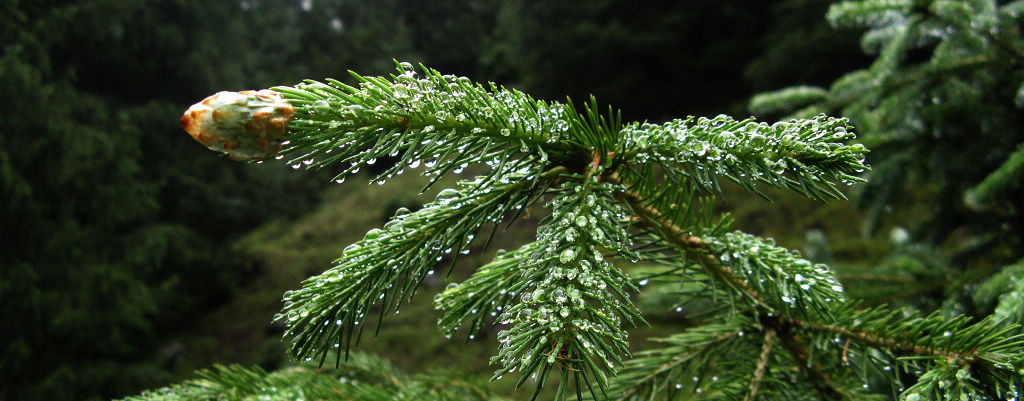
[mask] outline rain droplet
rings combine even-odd
[[[362,248],[361,247],[361,246],[357,244],[351,244],[344,248],[343,253],[344,254],[346,255],[353,254]]]
[[[576,255],[574,251],[571,249],[566,249],[560,254],[559,259],[562,263],[570,263],[574,259]]]

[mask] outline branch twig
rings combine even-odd
[[[750,389],[742,401],[754,401],[757,394],[764,375],[767,369],[767,367],[776,336],[776,332],[770,329],[765,332],[761,354],[750,384]]]

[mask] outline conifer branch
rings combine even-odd
[[[684,254],[700,263],[712,277],[737,290],[764,312],[776,312],[794,308],[801,311],[813,310],[824,316],[829,316],[833,307],[828,304],[843,300],[841,286],[832,272],[823,266],[816,266],[771,243],[747,234],[736,232],[703,238],[666,221],[663,213],[646,204],[637,194],[628,192],[623,195],[632,208],[639,214],[643,223],[662,233],[667,240],[680,248]],[[808,296],[796,295],[802,292]]]
[[[576,379],[577,394],[585,386],[594,398],[606,391],[609,376],[615,375],[615,365],[622,363],[621,355],[628,355],[626,334],[622,327],[622,319],[635,324],[645,322],[629,299],[629,292],[637,290],[625,274],[606,260],[600,249],[606,249],[627,257],[631,255],[629,237],[621,224],[624,216],[612,196],[613,185],[597,182],[594,169],[584,176],[570,177],[550,203],[553,213],[550,221],[538,230],[538,243],[545,244],[520,263],[516,281],[507,290],[521,295],[521,302],[507,309],[499,319],[510,323],[509,329],[499,332],[500,351],[494,360],[503,366],[494,373],[495,378],[519,370],[520,384],[536,372],[538,392],[553,367],[557,367],[562,375],[556,399],[565,398],[570,376]]]
[[[473,383],[443,371],[407,376],[398,371],[388,362],[379,358],[355,352],[349,361],[344,362],[339,369],[310,369],[306,367],[291,367],[269,372],[257,367],[229,366],[216,366],[212,369],[197,371],[198,378],[164,388],[144,392],[138,396],[125,398],[124,401],[189,401],[238,400],[293,401],[302,399],[332,401],[455,400],[492,401],[497,399],[478,383]]]
[[[769,363],[771,354],[777,334],[774,330],[770,329],[765,331],[761,353],[758,358],[758,362],[751,380],[749,384],[750,388],[742,401],[755,401]]]
[[[1024,324],[1024,281],[1018,278],[1024,276],[1024,258],[1014,263],[1003,267],[999,272],[991,276],[979,285],[973,295],[974,303],[986,306],[993,305],[993,320],[999,324],[1015,324],[1020,325]]]
[[[905,355],[937,357],[947,360],[973,361],[978,350],[992,349],[985,358],[988,367],[1014,366],[1017,362],[1004,351],[1021,346],[1022,340],[1008,331],[1000,331],[983,324],[966,328],[964,319],[931,319],[907,321],[905,316],[888,315],[876,316],[879,310],[860,312],[847,305],[839,309],[841,298],[836,296],[834,305],[822,305],[818,316],[843,316],[843,320],[832,323],[811,323],[788,315],[785,308],[779,308],[780,304],[765,296],[764,289],[752,286],[750,280],[743,280],[736,270],[726,264],[712,252],[708,241],[665,221],[660,212],[647,204],[636,193],[626,192],[622,196],[640,216],[643,224],[655,227],[668,240],[696,260],[713,276],[743,293],[764,320],[765,327],[778,333],[780,342],[810,380],[816,391],[825,399],[842,399],[849,397],[839,384],[829,377],[825,368],[809,360],[810,352],[807,345],[810,339],[799,333],[805,331],[836,335],[874,347]],[[921,338],[922,331],[934,333],[958,333],[960,353],[933,344],[952,344],[935,336]],[[851,328],[871,319],[877,319],[870,327],[907,327],[909,334],[889,331],[874,333]],[[978,339],[995,341],[991,344],[966,339]]]
[[[782,346],[794,360],[797,367],[808,379],[809,384],[819,396],[826,400],[842,400],[848,398],[833,379],[826,373],[826,369],[811,359],[809,348],[806,344],[807,340],[793,329],[794,327],[786,324],[773,315],[763,315],[761,321],[768,329],[776,332]]]
[[[426,276],[433,273],[433,266],[446,254],[458,255],[468,248],[474,237],[473,233],[484,223],[498,221],[513,209],[529,206],[538,181],[552,180],[565,169],[555,168],[540,174],[533,174],[526,170],[516,169],[503,173],[493,184],[484,186],[485,178],[460,183],[462,189],[448,189],[441,191],[436,201],[415,212],[401,211],[381,229],[370,230],[364,239],[346,248],[345,255],[337,261],[337,265],[324,273],[306,280],[303,289],[286,294],[285,307],[279,317],[289,326],[286,335],[294,338],[290,350],[294,356],[324,360],[329,351],[347,353],[353,341],[357,342],[365,325],[361,324],[371,306],[380,303],[380,320],[386,314],[394,311],[413,294]]]
[[[779,333],[782,346],[793,356],[801,370],[806,374],[815,390],[825,399],[834,400],[844,399],[842,395],[821,367],[808,361],[809,353],[797,334],[786,327],[777,325],[775,315],[779,312],[785,312],[786,308],[780,308],[780,305],[791,305],[796,298],[809,304],[798,309],[801,313],[807,313],[807,309],[815,310],[824,316],[830,316],[832,307],[828,303],[842,301],[841,288],[832,274],[822,275],[805,271],[811,278],[806,277],[799,273],[790,275],[778,266],[774,267],[784,276],[767,284],[776,288],[787,288],[778,282],[788,279],[797,283],[806,291],[814,284],[823,284],[835,292],[825,292],[824,304],[816,305],[806,300],[817,298],[813,296],[798,296],[794,298],[783,294],[776,299],[767,298],[764,291],[772,287],[765,286],[755,287],[750,279],[745,279],[718,254],[731,256],[724,257],[740,259],[741,255],[735,252],[736,247],[722,247],[721,242],[711,243],[665,221],[660,212],[649,206],[644,204],[642,198],[632,193],[625,193],[624,197],[640,216],[643,223],[654,227],[663,234],[665,238],[682,249],[686,254],[698,260],[708,273],[744,294],[761,316],[768,316],[769,329]],[[783,260],[783,263],[804,264],[811,265],[801,259]],[[756,269],[772,269],[772,267],[761,263]],[[754,247],[769,246],[764,243],[759,243]],[[751,251],[755,255],[760,249]],[[743,235],[742,240],[751,238]]]
[[[708,251],[705,243],[700,237],[693,235],[674,225],[664,222],[665,218],[652,208],[641,203],[635,196],[628,195],[631,207],[641,216],[643,223],[649,225],[662,234],[668,240],[683,250],[689,256],[700,261],[702,266],[706,269],[711,276],[738,290],[756,305],[770,311],[774,309],[762,295],[748,283],[740,280],[730,267],[720,263],[717,258]]]
[[[918,3],[907,0],[861,0],[840,2],[830,7],[827,18],[836,26],[862,26],[870,28],[863,39],[880,44],[882,51],[870,69],[852,72],[834,82],[826,98],[792,114],[795,117],[809,117],[818,113],[833,113],[851,106],[875,109],[878,105],[878,100],[911,88],[918,88],[913,93],[921,93],[934,83],[949,81],[950,75],[1006,68],[1024,63],[1024,49],[1014,43],[1017,22],[1022,12],[1018,2],[1013,2],[1000,6],[991,1],[972,2],[938,1]],[[797,87],[754,96],[749,107],[759,113],[790,112],[808,104],[807,90]],[[901,65],[908,51],[914,47],[931,46],[935,41],[939,42],[928,61],[914,65]],[[991,51],[993,43],[1003,54]]]
[[[669,394],[669,399],[686,391],[695,392],[693,376],[706,387],[700,392],[710,394],[716,391],[735,393],[729,385],[736,383],[727,372],[741,372],[744,368],[722,369],[721,376],[709,374],[713,368],[732,363],[745,364],[755,359],[750,354],[756,355],[759,349],[749,342],[744,329],[750,322],[741,317],[727,322],[702,325],[668,337],[653,340],[667,345],[662,348],[641,351],[626,363],[612,383],[608,394],[619,400],[648,400],[659,394]],[[747,387],[742,385],[738,386],[745,391]]]
[[[564,160],[583,151],[567,134],[571,126],[589,126],[570,106],[535,100],[518,91],[505,89],[491,84],[488,89],[467,79],[447,75],[422,67],[424,77],[419,77],[410,63],[398,63],[399,75],[389,77],[367,77],[351,73],[360,84],[357,88],[332,79],[325,83],[310,81],[291,87],[275,87],[295,108],[295,116],[289,124],[289,134],[285,137],[287,148],[278,158],[294,154],[291,164],[316,168],[344,162],[350,165],[335,178],[340,179],[383,157],[400,157],[400,161],[379,176],[377,180],[382,180],[408,167],[425,166],[427,175],[438,175],[476,163],[499,163],[518,153],[520,158],[544,162],[550,158]]]
[[[369,231],[363,240],[349,246],[333,268],[304,282],[302,289],[288,294],[282,313],[294,356],[324,364],[333,350],[338,364],[361,334],[370,308],[379,308],[378,321],[408,300],[445,254],[459,255],[468,249],[481,225],[497,222],[542,198],[550,200],[551,215],[542,222],[535,241],[497,257],[460,284],[452,285],[434,299],[444,314],[439,324],[447,335],[468,321],[470,337],[492,318],[507,328],[498,332],[495,379],[517,372],[519,385],[534,377],[536,399],[553,371],[560,373],[555,399],[565,400],[574,384],[577,397],[641,399],[664,393],[670,398],[687,393],[733,399],[751,399],[813,391],[825,399],[856,398],[861,394],[837,360],[815,359],[815,352],[834,353],[832,338],[847,339],[841,358],[845,364],[850,342],[888,358],[898,353],[900,367],[927,370],[914,389],[944,395],[943,381],[954,375],[968,394],[987,391],[1000,396],[1020,387],[1022,337],[1010,326],[931,316],[916,320],[880,309],[860,311],[845,299],[833,272],[765,239],[729,229],[729,219],[712,222],[707,196],[718,192],[723,178],[759,195],[758,184],[786,188],[814,199],[844,198],[838,184],[859,182],[867,150],[862,145],[842,143],[854,137],[845,120],[823,116],[772,124],[726,117],[677,119],[664,124],[622,124],[618,113],[601,114],[593,97],[578,114],[572,104],[547,103],[491,84],[487,87],[424,68],[421,79],[408,64],[399,64],[399,76],[356,77],[358,88],[333,81],[277,88],[288,104],[280,106],[275,118],[291,119],[283,145],[297,167],[321,167],[345,162],[338,180],[384,156],[398,160],[375,181],[422,165],[428,175],[440,176],[476,163],[491,166],[490,173],[441,192],[437,200],[414,212],[402,209],[382,228]],[[623,323],[645,324],[629,296],[638,289],[628,275],[609,261],[613,256],[634,262],[642,257],[679,271],[701,271],[687,278],[729,297],[731,309],[710,322],[662,340],[667,347],[641,352],[630,361]],[[897,30],[871,73],[889,78],[913,32],[906,26]],[[905,2],[875,1],[865,7],[876,7],[880,23]],[[823,91],[808,90],[804,97],[821,98]],[[238,116],[253,111],[239,105]],[[877,89],[883,80],[863,84]],[[229,135],[252,134],[231,129]],[[787,352],[773,352],[777,343]]]
[[[999,27],[998,23],[1001,19],[1012,20],[1019,18],[1019,14],[1015,15],[1011,10],[999,9],[995,6],[985,7],[978,7],[979,3],[955,2],[935,2],[931,8],[932,14],[936,19],[944,23],[955,27],[964,33],[984,40],[996,45],[1001,50],[1014,59],[1016,63],[1024,63],[1024,50],[1015,46],[1004,37],[994,33],[1008,27]],[[977,47],[985,48],[983,44]]]
[[[487,322],[489,316],[493,318],[503,313],[504,309],[513,304],[517,293],[510,290],[520,278],[519,265],[531,255],[540,250],[542,244],[536,241],[527,244],[512,252],[499,251],[493,261],[477,269],[470,278],[460,284],[450,283],[445,290],[436,296],[434,302],[435,308],[443,311],[443,315],[438,324],[445,335],[451,336],[463,322],[469,321],[468,336],[475,336]],[[510,320],[502,320],[499,324],[508,324]]]
[[[965,203],[970,207],[976,209],[982,208],[996,198],[1022,186],[1024,182],[1024,144],[1022,144],[999,166],[974,187],[967,191],[965,195]]]
[[[757,183],[793,190],[812,199],[846,199],[835,183],[850,184],[863,181],[858,175],[867,169],[863,162],[867,151],[861,144],[846,145],[840,142],[854,137],[846,120],[823,116],[812,119],[776,123],[771,125],[751,119],[736,121],[729,117],[721,115],[713,119],[691,117],[684,120],[675,120],[661,125],[645,124],[628,126],[623,129],[625,152],[619,160],[635,164],[656,163],[666,171],[683,176],[705,193],[719,192],[719,178],[726,178],[757,194]]]
[[[932,357],[950,361],[962,361],[968,363],[984,361],[1000,364],[1012,363],[1015,358],[1010,351],[1024,343],[1024,334],[1014,334],[1015,328],[996,325],[987,320],[973,324],[965,317],[946,319],[933,315],[923,318],[913,318],[911,312],[878,308],[857,310],[850,306],[845,306],[842,320],[831,324],[819,323],[786,317],[788,323],[811,331],[837,336],[877,348],[887,349],[906,356]]]

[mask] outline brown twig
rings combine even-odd
[[[757,394],[767,368],[769,358],[774,345],[774,341],[777,335],[774,330],[769,329],[765,333],[761,353],[751,382],[749,391],[744,398],[744,401],[754,401]]]
[[[662,233],[667,240],[676,245],[686,254],[699,260],[702,266],[714,277],[739,291],[752,301],[757,312],[766,322],[775,326],[767,325],[768,329],[777,332],[783,346],[795,359],[817,393],[825,400],[840,400],[844,398],[834,385],[833,381],[818,364],[808,362],[809,353],[802,338],[790,330],[790,325],[782,325],[776,317],[775,310],[762,294],[742,279],[728,266],[722,263],[708,248],[704,240],[673,224],[658,210],[646,204],[639,194],[626,191],[622,194],[625,200],[639,215],[643,224]],[[617,175],[612,174],[607,181],[620,182]]]
[[[809,352],[806,346],[806,340],[793,330],[795,327],[784,320],[771,316],[762,316],[762,324],[778,333],[781,344],[794,359],[799,369],[807,376],[809,383],[816,392],[825,400],[841,400],[845,398],[834,383],[833,379],[825,373],[825,369],[809,359]]]
[[[787,323],[814,332],[827,333],[840,336],[848,340],[879,348],[889,349],[899,353],[911,355],[932,356],[941,357],[949,361],[958,360],[970,362],[976,358],[972,352],[957,352],[937,349],[913,343],[903,342],[864,330],[860,330],[834,325],[815,323],[787,317]]]

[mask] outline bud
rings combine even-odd
[[[238,160],[262,159],[281,151],[281,139],[285,132],[285,126],[296,110],[276,92],[271,90],[250,91],[236,92],[219,92],[190,107],[181,118],[182,127],[196,140],[212,150],[226,153],[231,159]]]

